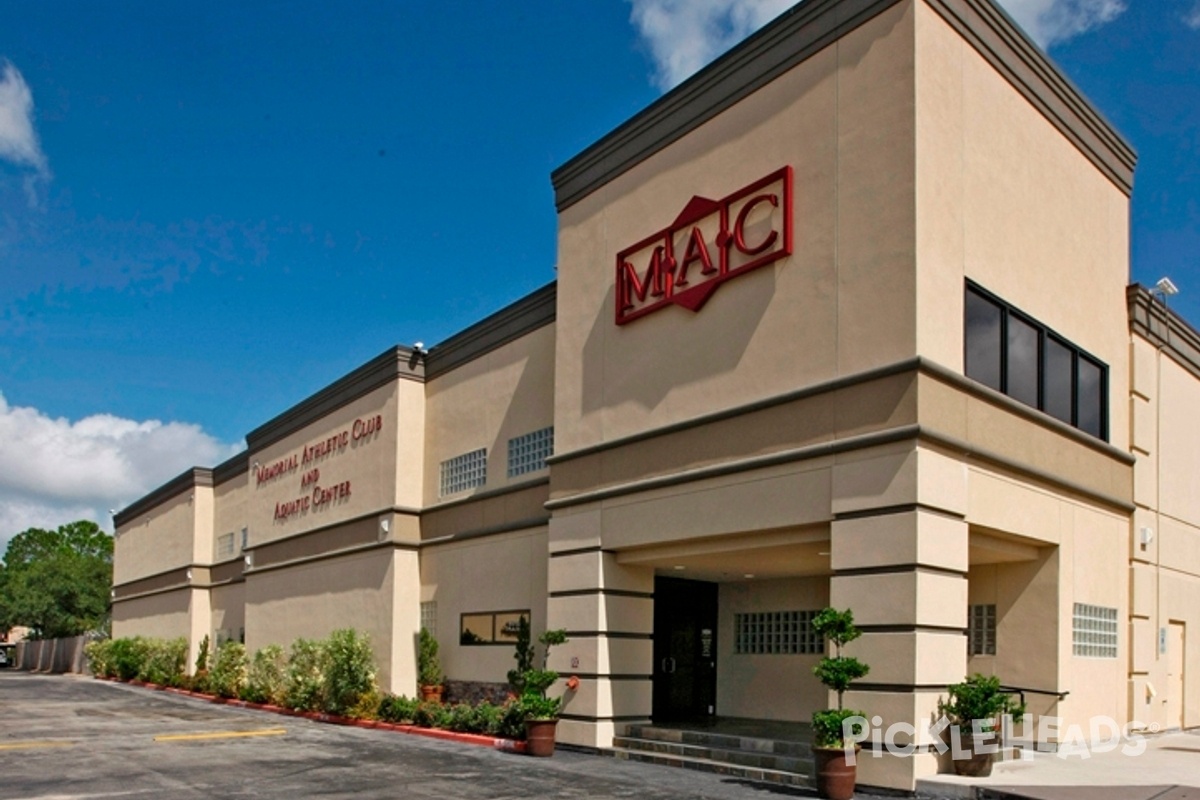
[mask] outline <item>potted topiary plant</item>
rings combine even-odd
[[[948,687],[949,700],[939,700],[938,710],[952,726],[951,735],[958,735],[961,746],[959,753],[968,753],[965,759],[956,754],[953,761],[956,774],[973,777],[985,777],[991,774],[994,757],[999,748],[1000,736],[997,724],[1002,717],[1011,715],[1014,723],[1020,723],[1024,717],[1025,705],[1001,690],[1000,678],[976,673],[963,682]]]
[[[418,651],[418,682],[423,701],[441,704],[442,700],[444,676],[441,669],[438,653],[439,647],[437,640],[429,630],[422,627],[419,634]]]
[[[854,624],[852,610],[838,611],[832,608],[826,608],[816,615],[812,623],[814,628],[833,648],[833,656],[823,657],[814,669],[814,673],[825,686],[837,692],[837,708],[818,711],[813,714],[813,750],[815,763],[816,785],[819,796],[831,800],[851,800],[856,782],[856,765],[847,758],[850,747],[858,751],[857,739],[862,733],[862,723],[850,723],[853,740],[846,742],[846,721],[854,717],[866,718],[863,712],[843,709],[843,695],[853,680],[861,678],[868,674],[870,668],[855,658],[842,655],[842,647],[862,634]]]
[[[510,682],[520,687],[519,706],[525,721],[527,748],[526,752],[533,756],[547,757],[553,754],[556,744],[556,728],[563,699],[547,697],[546,692],[558,679],[558,672],[546,669],[551,647],[563,644],[567,641],[565,630],[548,630],[538,638],[544,649],[541,669],[532,668],[532,647],[522,650],[519,637],[516,657],[519,667],[525,667],[516,675],[510,674]]]

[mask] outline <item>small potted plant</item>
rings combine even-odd
[[[939,700],[939,712],[952,725],[951,734],[959,737],[961,752],[969,754],[964,758],[956,756],[953,761],[956,774],[971,777],[985,777],[991,774],[994,757],[999,748],[1001,734],[996,725],[1004,716],[1011,716],[1014,723],[1020,723],[1024,717],[1025,705],[1001,690],[1000,678],[976,673],[963,682],[948,687],[949,700]]]
[[[519,632],[516,658],[520,669],[510,674],[510,681],[520,692],[518,703],[525,721],[527,748],[526,753],[533,756],[546,757],[553,755],[556,744],[556,728],[563,698],[546,696],[546,692],[559,678],[558,672],[546,669],[551,647],[563,644],[567,641],[565,630],[548,630],[539,637],[544,649],[541,669],[532,668],[533,656],[527,632],[524,638],[525,644],[523,649]],[[521,627],[527,631],[527,622]]]
[[[423,702],[441,703],[443,691],[443,675],[440,665],[438,654],[439,646],[437,640],[429,630],[422,627],[419,634],[418,671],[418,681]]]
[[[856,783],[856,765],[847,757],[850,749],[858,750],[857,739],[863,732],[861,723],[851,723],[852,742],[846,742],[846,721],[854,717],[866,718],[863,712],[843,709],[843,695],[853,681],[868,675],[869,667],[853,657],[843,656],[842,647],[862,635],[855,625],[852,610],[839,611],[827,607],[814,617],[813,627],[833,648],[833,656],[823,657],[814,669],[814,673],[825,686],[837,693],[837,708],[818,711],[813,714],[813,750],[815,763],[816,785],[819,796],[831,800],[851,800]]]

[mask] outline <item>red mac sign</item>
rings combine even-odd
[[[622,251],[616,257],[616,324],[622,325],[672,303],[697,312],[723,282],[792,253],[792,168],[787,166],[718,201],[694,195],[671,225]]]

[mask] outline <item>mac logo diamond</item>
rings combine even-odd
[[[618,253],[616,260],[616,325],[622,325],[673,303],[694,312],[701,308],[723,282],[792,254],[792,170],[789,165],[718,201],[694,195],[670,226]]]

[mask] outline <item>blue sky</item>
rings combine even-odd
[[[549,172],[787,6],[786,0],[604,0],[509,3],[113,2],[8,3],[0,41],[0,541],[29,525],[54,525],[85,514],[109,526],[107,510],[124,504],[193,463],[212,464],[236,450],[247,431],[395,343],[436,342],[555,277],[555,219]],[[1007,0],[1006,5],[1141,154],[1133,205],[1132,277],[1148,284],[1168,273],[1183,290],[1174,307],[1200,321],[1200,0]]]

